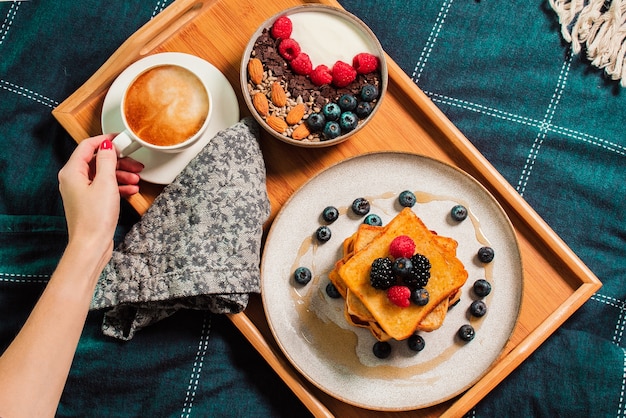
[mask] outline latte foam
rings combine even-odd
[[[210,105],[208,94],[204,86],[198,77],[187,69],[173,65],[162,65],[150,69],[138,76],[129,88],[126,94],[123,107],[124,114],[129,128],[140,138],[144,141],[157,146],[170,146],[180,144],[195,135],[203,126],[208,114]]]

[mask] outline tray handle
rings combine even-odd
[[[205,8],[209,4],[215,1],[204,1],[192,0],[179,2],[179,0],[168,7],[179,6],[175,13],[162,13],[153,19],[154,23],[157,23],[157,19],[163,15],[163,19],[153,26],[153,31],[147,32],[147,35],[152,35],[151,39],[147,36],[148,39],[141,39],[140,44],[143,43],[143,47],[139,51],[139,56],[142,57],[149,54],[166,41],[188,23],[197,17]]]
[[[193,0],[178,0],[167,7],[166,11],[161,12],[148,22],[139,30],[129,37],[117,50],[107,63],[114,60],[117,65],[122,61],[128,61],[124,67],[135,61],[148,55],[175,34],[215,1]]]

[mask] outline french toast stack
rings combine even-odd
[[[409,208],[405,208],[385,226],[374,226],[362,224],[354,234],[346,239],[343,244],[343,255],[328,276],[345,301],[345,315],[348,322],[355,326],[368,328],[379,341],[386,341],[390,339],[403,340],[418,331],[433,331],[442,325],[450,306],[457,301],[468,275],[461,261],[456,257],[457,241],[451,238],[440,236],[429,230],[419,217]],[[370,281],[370,266],[375,259],[389,256],[390,245],[394,238],[403,235],[409,236],[416,244],[415,252],[426,256],[431,263],[430,278],[425,287],[429,295],[429,302],[424,307],[413,303],[406,307],[401,307],[389,301],[386,291],[374,288]]]

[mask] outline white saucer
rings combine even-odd
[[[102,133],[117,133],[123,130],[123,126],[120,109],[123,87],[144,69],[151,65],[172,62],[183,63],[197,70],[202,79],[207,83],[211,91],[214,106],[210,123],[204,134],[193,146],[179,153],[164,153],[142,148],[131,154],[132,158],[144,164],[145,168],[140,174],[142,180],[158,184],[169,184],[219,131],[230,127],[239,121],[239,106],[235,92],[228,80],[219,70],[208,62],[194,55],[174,52],[167,52],[149,56],[134,63],[124,70],[112,84],[104,100],[101,118]]]

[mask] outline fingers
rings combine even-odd
[[[120,195],[125,198],[127,198],[139,192],[139,186],[135,184],[129,184],[127,185],[121,185],[118,187]]]
[[[101,179],[104,181],[113,181],[116,177],[115,175],[117,167],[117,153],[110,139],[106,138],[100,142],[99,150],[96,155],[96,173],[94,178],[94,182]]]
[[[137,174],[144,168],[143,164],[131,158],[126,157],[122,159],[118,160],[118,169],[116,172],[116,178],[119,185],[119,191],[122,196],[127,198],[138,192],[139,188],[138,184],[140,180],[140,176]]]
[[[76,183],[83,183],[87,184],[91,181],[90,164],[93,160],[94,154],[102,142],[113,137],[112,135],[100,135],[100,136],[88,138],[79,143],[77,147],[64,166],[58,173],[58,178],[60,185]]]
[[[79,180],[87,185],[93,181],[102,185],[109,183],[109,187],[117,186],[122,197],[128,197],[138,192],[140,178],[138,174],[144,168],[143,164],[131,158],[118,159],[117,152],[112,143],[115,134],[107,134],[88,138],[80,142],[63,169],[59,173],[59,183],[78,181]],[[77,177],[73,174],[77,172],[83,174]]]
[[[107,134],[88,138],[80,142],[68,161],[78,160],[83,161],[88,163],[92,160],[94,155],[103,142],[107,140],[110,141],[115,137],[111,134]]]
[[[116,178],[119,185],[136,185],[138,184],[140,180],[140,176],[136,173],[125,171],[118,170],[117,172],[116,170]]]
[[[131,158],[126,158],[118,159],[116,151],[111,141],[112,137],[105,137],[101,143],[96,158],[96,176],[94,180],[103,175],[108,176],[113,174],[118,187],[119,192],[122,197],[128,197],[138,192],[139,188],[138,184],[140,180],[138,173],[144,168],[143,164]]]
[[[117,165],[118,170],[125,171],[133,173],[138,173],[143,170],[144,166],[143,164],[131,158],[127,157],[118,160],[118,167]]]

